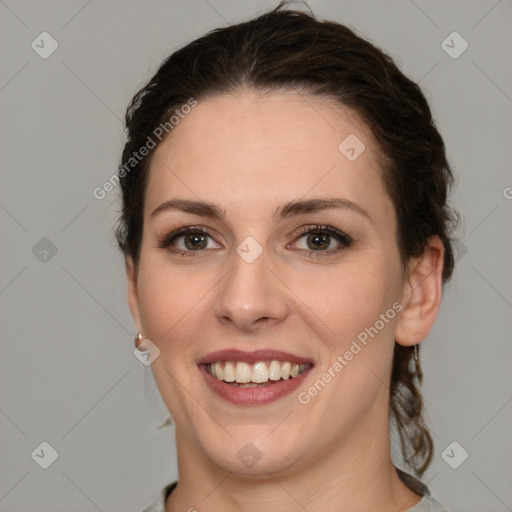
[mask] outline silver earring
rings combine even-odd
[[[137,333],[134,339],[135,348],[138,350],[140,345],[144,338],[143,334],[141,332],[137,332]],[[142,383],[143,393],[145,396],[146,392],[146,371],[145,373],[144,368],[142,365]]]
[[[161,425],[156,428],[159,429],[163,428],[167,426],[171,426],[173,425],[171,417],[169,416]]]
[[[151,372],[146,372],[142,365],[142,375],[143,393],[145,396],[147,392],[146,379],[151,379]],[[137,332],[134,341],[137,349],[144,338],[144,334]],[[161,425],[156,428],[159,429],[163,428],[167,426],[173,426],[172,418],[169,416]]]
[[[419,380],[421,382],[423,376],[420,364],[419,357],[419,349],[417,344],[415,344],[413,348],[414,348],[414,360],[416,369],[416,373]]]

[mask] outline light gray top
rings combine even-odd
[[[396,468],[398,474],[402,481],[411,489],[423,497],[419,503],[403,512],[449,512],[449,510],[439,503],[431,494],[427,486],[412,476]],[[159,497],[150,505],[142,510],[141,512],[165,512],[165,504],[169,494],[173,491],[177,484],[177,482],[173,482],[162,489]]]

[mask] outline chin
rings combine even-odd
[[[263,435],[242,435],[229,438],[228,445],[225,441],[221,442],[208,441],[203,444],[205,455],[216,465],[227,472],[257,479],[263,479],[268,478],[269,474],[280,473],[285,473],[298,462],[297,448],[292,445],[296,444],[290,439],[289,433],[284,439],[277,435],[273,440],[268,434],[268,428]]]
[[[212,455],[212,461],[219,467],[225,471],[233,474],[253,479],[268,479],[269,475],[273,475],[287,473],[296,463],[295,459],[282,458],[278,453],[271,456],[265,452],[257,451],[257,449],[247,447],[244,457],[240,460],[237,452],[226,454],[222,454],[219,459]]]

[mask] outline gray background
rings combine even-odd
[[[123,140],[122,120],[128,100],[168,53],[210,29],[250,17],[277,2],[208,0],[176,1],[67,0],[38,1],[0,0],[1,75],[0,90],[2,176],[0,193],[1,247],[0,304],[2,311],[0,374],[0,510],[9,512],[138,511],[150,502],[163,486],[177,477],[172,427],[157,428],[168,418],[149,371],[132,355],[134,328],[127,305],[123,261],[113,242],[112,231],[119,207],[116,189],[100,202],[91,193],[116,171]],[[511,147],[512,76],[510,62],[512,4],[510,0],[452,1],[318,1],[309,2],[317,16],[343,21],[391,53],[408,75],[422,84],[430,100],[458,179],[453,203],[464,214],[458,266],[435,326],[423,349],[427,412],[436,443],[435,459],[425,478],[435,495],[454,511],[500,512],[512,509],[512,390],[510,385],[512,285],[510,221],[512,204]],[[30,45],[45,30],[60,44],[48,59],[41,58]],[[30,455],[45,440],[59,453],[49,469],[42,469]],[[470,46],[458,59],[448,55],[440,44],[456,30]],[[440,455],[455,440],[460,446],[448,451],[451,464],[461,463],[464,448],[470,456],[455,470]],[[448,40],[454,51],[461,48],[461,40]]]

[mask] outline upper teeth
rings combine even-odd
[[[310,366],[309,364],[294,364],[290,362],[284,362],[273,360],[268,363],[264,361],[258,362],[252,365],[242,362],[220,361],[212,363],[207,366],[211,374],[219,380],[223,380],[226,382],[249,383],[264,383],[269,380],[276,381],[282,378],[285,380],[296,377]]]

